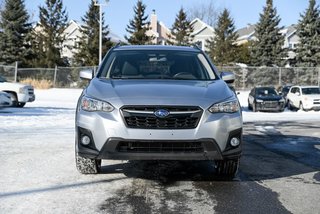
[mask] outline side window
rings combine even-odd
[[[294,94],[295,94],[297,90],[295,89],[298,89],[294,87],[293,89],[292,87],[291,93]]]

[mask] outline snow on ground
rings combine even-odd
[[[51,89],[49,90],[35,90],[36,97],[36,101],[31,103],[27,103],[24,108],[10,108],[0,109],[0,120],[2,125],[0,130],[8,131],[15,127],[23,128],[27,129],[32,128],[47,128],[49,127],[61,129],[68,128],[72,128],[74,125],[74,116],[77,100],[83,90],[77,89]]]
[[[0,213],[95,213],[98,205],[113,194],[115,188],[126,184],[118,181],[127,178],[121,174],[112,174],[106,179],[104,175],[90,176],[84,176],[77,172],[74,159],[74,119],[77,100],[81,93],[81,89],[52,89],[48,90],[36,90],[36,101],[32,103],[27,103],[24,108],[10,108],[0,109],[0,206]],[[116,186],[113,180],[118,182]]]

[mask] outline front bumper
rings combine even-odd
[[[271,102],[257,102],[256,105],[256,110],[261,111],[283,111],[285,107],[285,103],[283,102],[277,102],[279,103]]]
[[[318,101],[311,100],[313,101],[305,102],[303,104],[303,108],[306,110],[320,110],[320,102]]]
[[[22,93],[18,94],[18,102],[24,102],[22,103],[31,102],[35,101],[35,94],[20,94]]]
[[[76,145],[76,150],[80,156],[95,159],[133,160],[212,160],[233,159],[241,156],[242,148],[242,128],[232,131],[229,135],[226,147],[222,152],[217,142],[213,139],[204,138],[195,140],[153,140],[137,139],[109,138],[100,150],[96,148],[91,131],[79,127],[77,128]],[[84,135],[89,136],[91,141],[89,145],[82,145],[79,140]],[[238,138],[240,142],[239,146],[231,147],[230,140],[234,137]]]
[[[242,116],[240,111],[235,113],[211,113],[205,109],[196,128],[188,129],[154,129],[128,128],[119,109],[116,109],[112,112],[89,112],[78,109],[76,117],[76,151],[81,156],[96,159],[144,160],[221,160],[225,158],[239,157],[241,154],[241,144],[236,147],[230,147],[230,140],[232,136],[238,137],[242,142]],[[83,135],[89,136],[92,142],[87,146],[82,145],[79,141]]]

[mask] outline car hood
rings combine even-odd
[[[320,94],[310,94],[306,95],[302,95],[305,97],[312,99],[320,99]]]
[[[169,80],[113,80],[99,79],[95,78],[91,82],[86,92],[87,95],[94,98],[111,102],[120,102],[119,105],[128,105],[132,104],[141,105],[145,104],[152,105],[170,105],[174,104],[185,105],[199,104],[199,101],[204,102],[209,101],[211,104],[223,101],[235,95],[229,88],[225,82],[221,80],[209,81]]]
[[[34,88],[30,85],[24,84],[12,82],[1,82],[0,85],[0,87],[2,90],[7,89],[13,89],[13,88],[18,90],[20,88],[24,88],[22,87],[29,88]]]

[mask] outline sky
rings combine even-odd
[[[143,3],[146,4],[146,14],[149,15],[155,10],[159,21],[163,22],[168,28],[171,28],[177,14],[181,7],[187,10],[199,4],[205,4],[211,1],[213,1],[216,8],[221,10],[225,8],[229,9],[234,20],[237,29],[247,26],[247,24],[255,24],[259,19],[259,15],[262,11],[266,1],[262,0],[143,0]],[[127,34],[125,29],[130,19],[133,19],[134,15],[133,8],[136,4],[137,0],[109,0],[107,4],[103,9],[105,16],[105,23],[109,25],[110,30],[114,33],[123,38]],[[281,26],[287,26],[297,23],[300,18],[300,14],[306,10],[308,6],[309,0],[274,0],[274,6],[277,8],[278,14],[281,18]],[[88,6],[91,0],[64,0],[63,2],[68,13],[69,19],[80,21],[88,9]],[[45,0],[25,0],[26,7],[32,18],[32,21],[37,21],[39,16],[38,7],[45,4]],[[106,0],[100,0],[99,3],[106,3]],[[319,6],[320,0],[317,0]]]

